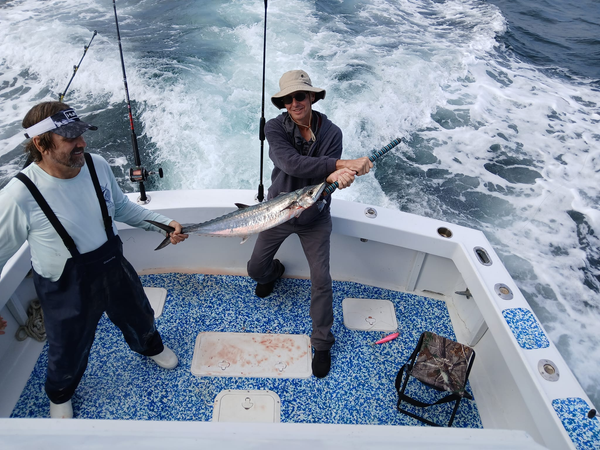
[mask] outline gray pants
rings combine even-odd
[[[274,256],[286,238],[293,233],[297,234],[299,238],[309,265],[311,285],[311,295],[310,316],[312,320],[313,330],[311,336],[311,345],[318,351],[329,350],[333,345],[335,340],[331,330],[333,323],[333,303],[332,283],[330,272],[330,237],[332,229],[331,218],[328,214],[324,219],[317,220],[306,225],[296,225],[293,220],[259,234],[250,260],[247,265],[248,275],[259,283],[264,284],[274,281],[278,274],[278,267],[273,262]]]

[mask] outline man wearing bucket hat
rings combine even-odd
[[[268,195],[269,200],[284,192],[289,192],[325,181],[329,183],[337,181],[340,189],[347,187],[354,181],[354,176],[368,173],[372,165],[367,157],[351,160],[342,160],[342,131],[323,114],[313,110],[311,105],[325,98],[326,90],[313,86],[309,76],[304,70],[293,70],[283,74],[279,82],[280,91],[271,98],[273,104],[280,109],[286,108],[286,112],[268,121],[265,127],[265,135],[269,145],[269,155],[274,164]],[[313,374],[321,379],[329,373],[331,362],[330,350],[335,340],[331,330],[333,323],[333,303],[332,280],[330,274],[330,237],[332,229],[329,200],[325,204],[321,203],[306,210],[299,217],[259,234],[251,257],[248,263],[248,275],[257,281],[256,296],[263,297],[270,295],[276,282],[284,273],[284,266],[274,256],[285,239],[292,234],[298,234],[310,268],[311,290],[310,314],[312,321],[311,343],[315,351],[312,364]]]
[[[98,321],[104,312],[121,330],[131,349],[154,360],[161,367],[169,369],[179,364],[177,357],[163,342],[154,322],[154,314],[136,272],[123,256],[121,243],[114,220],[155,231],[146,219],[172,225],[176,229],[170,237],[174,245],[188,237],[182,233],[180,224],[129,201],[119,187],[107,162],[99,156],[84,153],[86,143],[81,134],[98,128],[81,121],[73,109],[61,102],[44,102],[33,107],[24,118],[25,136],[30,139],[25,149],[33,163],[24,169],[0,191],[0,270],[25,241],[29,241],[35,288],[42,307],[48,343],[48,364],[45,388],[50,401],[51,418],[69,418],[73,416],[71,398],[86,368]]]

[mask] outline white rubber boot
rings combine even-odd
[[[164,346],[164,350],[160,353],[154,356],[150,356],[151,359],[155,361],[157,365],[166,369],[171,369],[175,368],[178,364],[178,359],[174,352],[166,346]]]
[[[50,401],[50,417],[56,419],[68,419],[73,418],[73,412],[71,399],[66,402],[61,404],[56,404]]]

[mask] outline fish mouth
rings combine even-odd
[[[313,196],[314,201],[318,201],[321,196],[327,185],[327,182],[324,182],[319,185],[318,186],[316,193]]]
[[[294,203],[299,207],[303,209],[309,208],[319,201],[321,197],[323,192],[327,185],[327,181],[317,185],[308,186],[298,191],[300,195]]]

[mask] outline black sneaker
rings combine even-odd
[[[280,262],[277,258],[273,261],[279,266],[279,274],[276,279],[271,282],[264,284],[257,283],[256,290],[255,288],[255,293],[259,298],[264,298],[270,295],[273,291],[275,283],[282,276],[285,271],[285,267]]]
[[[315,350],[312,362],[312,367],[313,375],[318,378],[323,378],[329,374],[331,363],[331,357],[330,350],[326,350],[322,351]]]

